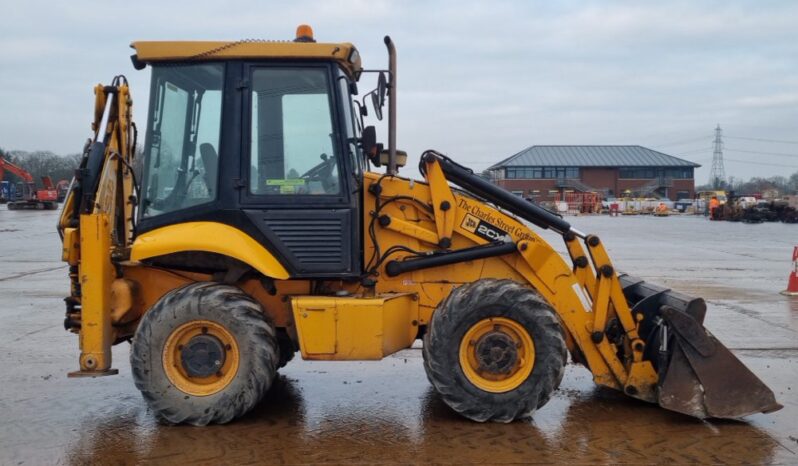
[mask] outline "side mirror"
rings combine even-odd
[[[378,120],[382,120],[383,116],[382,109],[385,103],[388,86],[387,79],[384,72],[380,72],[378,78],[378,84],[376,89],[371,93],[372,105]]]
[[[368,126],[363,129],[361,136],[361,145],[364,153],[370,158],[371,158],[377,155],[378,143],[377,144],[376,130],[374,126]]]
[[[377,95],[378,93],[379,105],[380,107],[384,106],[387,93],[387,80],[384,72],[380,72],[378,78]]]
[[[366,157],[376,166],[380,166],[380,155],[383,150],[383,145],[377,142],[376,131],[375,126],[368,126],[363,129],[360,140],[363,151]]]
[[[378,92],[371,93],[372,104],[376,118],[381,121],[383,118],[382,110],[382,106],[379,101]]]

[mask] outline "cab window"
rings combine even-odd
[[[141,213],[142,217],[149,217],[209,202],[217,197],[218,150],[221,124],[223,64],[199,64],[195,65],[172,65],[154,66],[153,71],[150,111],[147,134],[144,151],[145,159],[145,174],[142,184],[143,199]]]
[[[358,139],[360,135],[359,121],[356,117],[352,102],[352,96],[350,92],[350,80],[338,69],[337,79],[339,86],[339,91],[341,96],[344,118],[345,136],[347,156],[351,161],[351,165],[354,171],[353,175],[359,185],[365,168],[363,164],[363,158],[358,143]]]
[[[253,69],[252,78],[250,143],[250,159],[249,192],[255,195],[336,195],[341,193],[341,184],[336,136],[333,123],[333,110],[328,73],[325,68],[270,68]]]

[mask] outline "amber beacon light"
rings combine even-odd
[[[313,30],[311,26],[304,24],[297,26],[295,42],[315,42],[313,35]]]

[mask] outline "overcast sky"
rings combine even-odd
[[[737,177],[785,175],[798,171],[798,2],[669,2],[483,2],[291,1],[265,2],[205,1],[175,2],[140,0],[135,2],[93,1],[48,2],[0,0],[0,146],[8,150],[49,150],[60,154],[78,152],[88,134],[93,102],[92,86],[122,72],[131,79],[136,121],[145,126],[149,71],[135,71],[130,64],[128,44],[134,40],[187,39],[292,39],[297,23],[311,24],[319,41],[350,41],[360,49],[366,68],[386,66],[383,36],[390,33],[399,50],[399,147],[408,151],[414,167],[422,150],[433,147],[479,170],[532,144],[639,144],[705,165],[696,173],[698,183],[706,182],[711,167],[713,130],[718,122],[725,131],[726,174]]]

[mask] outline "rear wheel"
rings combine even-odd
[[[132,374],[136,385],[152,410],[162,419],[170,423],[186,423],[196,425],[228,422],[250,411],[268,390],[273,380],[279,360],[279,351],[274,327],[267,319],[260,305],[236,287],[207,282],[191,284],[170,292],[163,297],[144,315],[133,339],[131,351]]]
[[[506,422],[528,417],[547,402],[562,380],[567,352],[560,324],[553,309],[533,290],[510,280],[485,279],[456,288],[435,310],[424,340],[423,355],[428,378],[447,404],[461,415],[479,422],[489,421]]]

